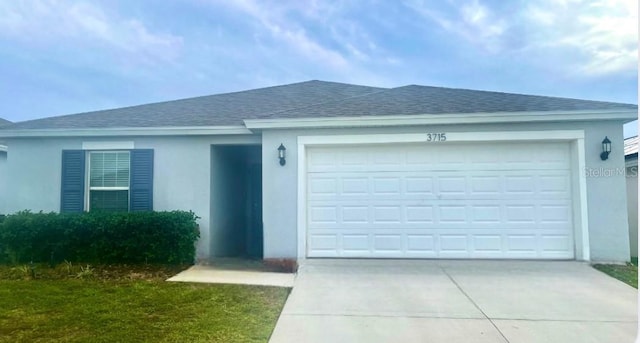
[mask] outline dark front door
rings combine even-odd
[[[249,186],[248,194],[249,208],[249,220],[247,234],[247,255],[252,258],[262,259],[263,255],[263,236],[262,213],[262,165],[256,163],[249,166],[248,186]]]

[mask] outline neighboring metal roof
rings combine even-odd
[[[136,106],[33,120],[13,124],[6,128],[10,130],[37,129],[127,128],[219,126],[242,126],[245,119],[267,119],[345,117],[427,114],[508,112],[600,110],[636,110],[638,105],[484,91],[412,85],[390,89],[320,81],[310,81],[279,86]]]
[[[624,152],[625,156],[633,155],[634,154],[638,154],[638,148],[639,138],[640,137],[636,136],[635,137],[631,137],[624,140]]]
[[[373,94],[369,94],[312,106],[271,114],[270,118],[301,118],[334,117],[343,116],[347,117],[368,116],[434,114],[469,113],[524,112],[567,111],[603,110],[628,110],[637,109],[637,105],[585,100],[484,91],[411,85],[387,90]]]

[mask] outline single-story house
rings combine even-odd
[[[625,165],[625,170],[627,189],[627,199],[628,213],[629,229],[630,251],[632,257],[638,257],[638,148],[639,138],[637,136],[624,139]]]
[[[101,210],[193,210],[199,217],[201,236],[197,246],[198,260],[228,256],[253,256],[270,261],[283,259],[300,262],[308,258],[367,258],[572,259],[590,261],[629,261],[629,243],[625,175],[614,172],[625,168],[622,125],[637,118],[637,105],[507,93],[411,85],[391,89],[321,81],[310,81],[279,86],[20,122],[0,129],[0,139],[6,142],[12,154],[7,165],[8,175],[6,213],[22,210],[76,212]]]
[[[5,196],[3,196],[7,191],[4,185],[6,182],[2,181],[7,179],[6,170],[8,149],[3,140],[0,138],[0,215],[4,215],[3,210],[5,206],[4,203]],[[6,126],[11,124],[11,122],[0,117],[0,127]]]

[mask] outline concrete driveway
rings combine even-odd
[[[507,342],[516,343],[545,342],[617,343],[632,342],[636,339],[637,325],[637,290],[580,262],[466,261],[361,260],[309,260],[302,266],[270,341],[274,343],[295,342],[317,343],[335,342]]]

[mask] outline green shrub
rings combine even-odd
[[[102,263],[165,263],[174,264],[193,263],[195,255],[195,243],[199,237],[197,218],[193,212],[178,211],[166,212],[133,212],[129,213],[95,212],[77,214],[37,213],[22,211],[5,217],[0,224],[0,258],[13,263],[36,262],[47,262],[53,265],[62,261]]]

